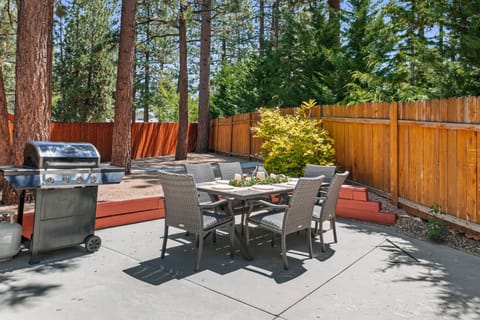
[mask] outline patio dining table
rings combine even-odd
[[[244,203],[248,200],[262,199],[274,195],[284,196],[292,192],[295,188],[298,179],[293,179],[285,183],[265,184],[261,184],[245,187],[238,187],[229,185],[229,181],[225,180],[219,180],[208,182],[199,183],[196,185],[198,191],[205,192],[214,197],[221,197],[228,200],[228,205],[230,213],[233,214],[233,209],[232,205],[235,200],[240,200]],[[243,238],[235,227],[235,236],[239,241],[242,254],[248,261],[252,259],[247,246]],[[247,208],[244,206],[244,213],[247,213]]]
[[[224,198],[231,200],[241,200],[243,201],[255,199],[260,199],[268,196],[280,194],[281,195],[289,193],[294,190],[298,179],[294,179],[286,183],[264,184],[258,184],[246,187],[238,187],[229,185],[227,180],[218,180],[210,182],[198,183],[197,186],[197,190],[200,191],[205,192],[211,195]]]

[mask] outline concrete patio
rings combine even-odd
[[[468,255],[441,245],[418,241],[393,232],[391,228],[350,220],[339,220],[338,225],[339,243],[332,243],[331,231],[325,235],[328,245],[325,253],[321,252],[318,240],[314,243],[314,259],[307,259],[305,232],[287,238],[289,270],[283,271],[278,240],[274,249],[270,244],[270,235],[254,229],[250,250],[254,258],[251,262],[244,259],[237,248],[237,256],[232,260],[228,255],[228,236],[219,232],[216,245],[207,238],[200,272],[193,273],[194,261],[196,252],[192,236],[187,236],[179,230],[172,229],[165,260],[159,259],[163,230],[163,219],[96,231],[104,242],[99,251],[88,255],[81,245],[46,255],[39,265],[29,266],[27,252],[23,252],[11,261],[0,263],[0,319],[154,319],[438,319],[480,319],[480,279],[478,275],[480,257]]]

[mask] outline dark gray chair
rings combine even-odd
[[[311,164],[307,164],[305,168],[304,175],[304,177],[308,177],[325,176],[324,182],[323,183],[319,190],[319,192],[318,196],[325,196],[330,182],[335,174],[336,168],[336,166],[315,165]]]
[[[284,268],[288,270],[288,264],[286,252],[286,237],[288,234],[295,233],[302,230],[307,230],[308,234],[307,238],[310,258],[313,256],[312,249],[311,231],[312,213],[317,196],[318,190],[323,181],[324,177],[305,178],[300,178],[293,192],[288,204],[276,204],[263,200],[256,200],[248,202],[250,209],[247,215],[245,237],[247,246],[249,241],[249,231],[248,224],[252,224],[270,231],[281,236],[281,245]],[[257,204],[263,205],[263,209],[255,210]]]
[[[330,183],[332,179],[335,174],[336,168],[336,166],[329,166],[319,165],[307,164],[305,168],[304,175],[304,177],[312,177],[321,176],[321,175],[325,176],[324,183]]]
[[[231,180],[235,178],[235,174],[243,174],[243,171],[240,162],[218,162],[218,166],[222,180]],[[241,215],[241,219],[242,233],[244,229],[245,213],[246,213],[244,201],[238,200],[233,200],[232,205],[233,213],[236,215]]]
[[[187,174],[191,174],[194,178],[196,183],[208,182],[215,181],[215,177],[214,172],[212,166],[208,163],[201,163],[199,164],[185,164],[184,166]],[[213,201],[217,200],[211,198],[208,193],[203,192],[199,192],[198,195],[200,203],[204,203]]]
[[[188,174],[179,174],[163,172],[159,172],[159,176],[163,189],[164,194],[165,216],[165,226],[161,257],[163,259],[165,255],[168,235],[168,230],[170,226],[185,230],[196,235],[198,249],[195,267],[195,271],[199,270],[203,247],[203,241],[206,235],[220,227],[229,226],[230,232],[230,254],[233,259],[234,253],[234,226],[235,222],[232,214],[221,214],[216,211],[220,206],[226,207],[227,200],[223,200],[201,204],[199,202],[195,182],[193,176]]]
[[[223,180],[230,180],[234,179],[235,174],[239,174],[242,175],[243,171],[240,162],[218,162],[218,165],[222,181]]]
[[[315,223],[315,234],[319,234],[322,247],[322,251],[325,251],[325,247],[323,235],[324,232],[323,226],[324,222],[328,220],[330,223],[330,229],[324,231],[331,230],[333,231],[334,240],[335,244],[337,241],[336,224],[336,210],[339,194],[342,186],[349,174],[349,172],[347,171],[343,173],[337,173],[333,178],[328,188],[324,197],[320,197],[318,203],[314,208],[312,216],[312,219]]]

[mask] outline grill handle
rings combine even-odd
[[[96,167],[97,163],[93,161],[91,162],[66,162],[50,161],[46,161],[46,165],[49,167],[60,168],[77,168],[92,167]]]

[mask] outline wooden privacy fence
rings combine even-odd
[[[133,123],[131,127],[132,143],[131,158],[135,159],[175,154],[178,130],[178,123]],[[102,162],[107,162],[111,160],[113,128],[113,123],[51,123],[50,141],[73,142],[88,142],[93,144],[98,150],[101,156]],[[197,123],[190,123],[188,131],[188,151],[191,152],[195,150],[196,143],[197,127]]]
[[[322,119],[322,125],[335,140],[336,158],[337,165],[351,172],[350,178],[354,181],[387,193],[394,202],[425,212],[435,203],[439,204],[442,210],[447,212],[446,220],[480,233],[480,97],[462,98],[402,103],[372,103],[349,106],[317,106],[313,113],[313,117]],[[210,146],[212,151],[246,157],[255,157],[261,150],[261,141],[253,136],[250,128],[255,125],[259,117],[257,113],[252,113],[211,121],[211,129]],[[291,113],[294,109],[286,109],[283,113]]]

